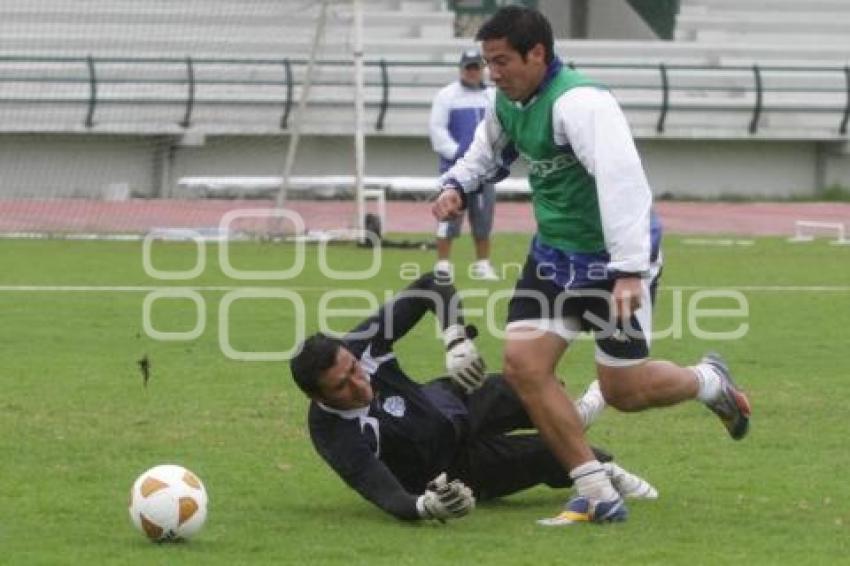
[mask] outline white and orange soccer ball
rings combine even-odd
[[[153,541],[181,540],[190,538],[200,530],[206,520],[208,499],[205,487],[197,475],[179,465],[160,465],[147,470],[138,477],[132,486],[129,505],[129,511],[132,522],[140,531]]]

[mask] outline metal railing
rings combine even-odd
[[[175,122],[184,129],[192,127],[194,115],[199,105],[279,106],[280,113],[273,126],[284,132],[289,127],[294,101],[294,90],[300,85],[306,59],[158,58],[0,56],[0,110],[7,104],[79,104],[86,109],[83,125],[94,132],[99,124],[98,112],[104,104],[135,105],[169,104],[183,106],[182,119]],[[850,119],[850,66],[708,65],[591,63],[572,62],[568,64],[590,74],[616,75],[605,84],[621,97],[623,109],[657,112],[656,132],[663,135],[670,116],[678,110],[719,111],[729,108],[709,96],[727,96],[739,110],[750,108],[749,132],[757,135],[765,112],[836,113],[835,132],[846,136]],[[456,64],[378,59],[366,61],[367,107],[376,111],[374,130],[383,131],[394,110],[402,108],[429,108],[434,92],[456,76]],[[320,87],[351,88],[351,60],[322,60],[317,62],[316,93],[308,106],[318,107],[344,104],[338,100],[323,98]],[[44,96],[44,89],[28,89],[28,85],[77,85],[85,88],[63,96]],[[136,94],[103,94],[116,85],[134,85],[141,88]],[[799,95],[794,104],[767,101],[767,94]],[[807,97],[831,95],[829,104],[807,105]],[[253,89],[275,86],[277,94],[257,96]],[[227,87],[227,94],[206,95],[205,87]],[[631,90],[652,94],[633,101],[628,95]],[[782,85],[770,84],[770,77],[781,77]],[[408,96],[392,98],[401,89]],[[177,86],[183,94],[174,95]],[[238,70],[245,76],[234,77]]]
[[[512,4],[517,5],[521,5],[532,8],[537,8],[538,0],[451,0],[448,5],[454,12],[462,14],[466,13],[475,14],[492,14],[499,8],[503,6]]]

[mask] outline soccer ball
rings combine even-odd
[[[195,474],[180,465],[158,465],[142,473],[133,484],[130,495],[129,508],[130,517],[135,527],[153,541],[163,541],[188,539],[200,530],[206,519],[208,497],[203,484]]]

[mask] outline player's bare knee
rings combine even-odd
[[[532,391],[538,388],[540,382],[547,377],[548,373],[544,368],[532,362],[527,354],[517,354],[513,353],[508,349],[505,353],[503,361],[503,371],[505,379],[515,392],[521,396],[525,393]]]

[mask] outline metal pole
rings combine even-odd
[[[188,89],[186,107],[184,117],[180,124],[184,128],[189,128],[191,125],[191,119],[195,101],[195,95],[196,87],[194,67],[193,61],[191,56],[187,56],[186,60],[187,72],[187,85]]]
[[[364,122],[365,115],[364,94],[363,59],[363,12],[360,0],[353,0],[353,33],[354,43],[353,50],[355,109],[355,183],[356,213],[355,226],[358,231],[358,237],[365,237],[365,203],[363,194],[365,170],[365,143]]]
[[[327,13],[328,0],[322,0],[312,43],[305,77],[293,122],[288,148],[281,181],[281,186],[276,199],[276,208],[281,209],[285,203],[291,175],[299,144],[302,124],[311,87],[318,50],[323,37]]]
[[[88,109],[85,124],[87,128],[93,127],[94,123],[93,119],[97,102],[97,79],[95,67],[95,63],[93,58],[90,54],[86,60],[89,73],[89,84],[90,88],[89,93],[89,98]]]
[[[749,128],[749,132],[755,135],[758,131],[759,121],[763,108],[763,86],[761,70],[758,64],[754,64],[753,67],[756,95],[756,99],[753,114]]]
[[[666,118],[669,110],[669,80],[666,65],[662,62],[659,66],[661,76],[662,96],[662,100],[659,118],[657,122],[656,131],[659,134],[664,132]]]

